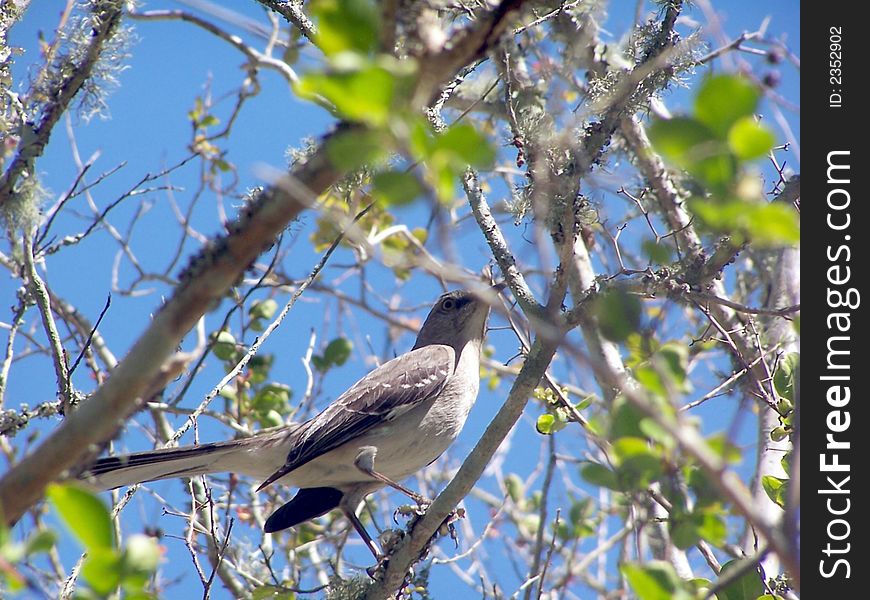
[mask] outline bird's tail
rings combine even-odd
[[[145,482],[178,477],[191,477],[220,472],[235,472],[246,473],[246,457],[250,457],[250,439],[244,439],[175,448],[167,448],[99,459],[78,477],[92,485],[104,490]]]

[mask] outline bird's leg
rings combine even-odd
[[[359,519],[353,510],[344,509],[345,515],[349,520],[368,548],[372,553],[378,564],[383,559],[383,555],[381,554],[380,550],[372,538],[368,533]]]
[[[419,494],[396,482],[375,470],[374,465],[377,452],[377,448],[373,446],[365,446],[360,448],[360,451],[355,459],[354,464],[358,469],[367,475],[405,494],[421,506],[431,504],[430,500]]]

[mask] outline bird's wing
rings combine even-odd
[[[301,425],[290,434],[290,450],[284,465],[264,481],[259,490],[317,457],[365,433],[378,424],[388,422],[440,393],[454,371],[455,353],[452,347],[441,345],[429,345],[404,354],[381,365],[355,384],[318,415]]]

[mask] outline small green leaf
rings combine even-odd
[[[504,479],[504,484],[508,495],[515,504],[518,504],[523,497],[525,487],[521,478],[516,473],[511,473]]]
[[[115,549],[106,547],[89,549],[88,554],[81,571],[83,577],[97,594],[101,597],[106,597],[120,585],[122,578],[121,556]]]
[[[672,260],[672,250],[670,246],[663,241],[657,242],[654,240],[648,239],[643,241],[641,247],[644,254],[648,259],[651,264],[669,264]]]
[[[315,40],[316,44],[328,57],[344,51],[356,51],[364,54],[373,51],[378,43],[380,16],[374,2],[370,0],[314,0],[310,5],[311,13],[319,19]]]
[[[720,153],[722,144],[708,127],[699,121],[690,117],[675,117],[667,120],[656,120],[650,125],[648,133],[654,148],[666,158],[680,167],[687,169],[696,164],[701,158]]]
[[[755,600],[764,593],[764,587],[760,577],[755,568],[750,568],[744,574],[721,589],[717,591],[717,596],[719,600]],[[725,578],[730,571],[743,568],[746,559],[735,559],[724,564],[719,575],[720,579]]]
[[[694,199],[689,202],[690,209],[706,226],[715,231],[725,233],[741,233],[749,236],[756,246],[777,246],[794,244],[800,242],[800,225],[798,216],[792,207],[779,203],[748,202],[740,200],[731,200],[723,202],[711,202],[706,200]]]
[[[54,531],[42,529],[33,534],[26,540],[25,553],[28,555],[45,552],[51,549],[55,544],[57,540],[57,535]]]
[[[376,196],[383,200],[387,205],[403,205],[409,203],[423,193],[423,189],[416,177],[411,173],[391,171],[377,173],[373,178],[373,184]]]
[[[775,144],[775,137],[771,131],[756,121],[754,117],[748,116],[740,119],[732,126],[728,133],[728,142],[731,149],[738,158],[744,160],[753,160],[767,155]]]
[[[331,162],[340,169],[350,171],[364,166],[380,164],[387,156],[388,143],[380,133],[371,131],[350,131],[340,133],[330,137],[326,143],[326,152]]]
[[[277,311],[278,305],[274,299],[269,298],[261,301],[255,301],[249,310],[249,316],[253,319],[263,319],[268,320],[272,318]]]
[[[645,437],[639,423],[644,419],[644,414],[623,396],[619,396],[614,400],[610,415],[610,420],[609,437],[613,440],[623,437],[635,437],[640,438]]]
[[[684,583],[676,573],[671,565],[663,561],[650,561],[642,565],[638,564],[624,564],[619,568],[639,600],[689,600],[692,596],[686,588]]]
[[[785,493],[787,489],[788,480],[781,479],[770,475],[766,475],[762,477],[762,486],[765,492],[772,502],[784,509],[785,507]]]
[[[489,168],[495,159],[496,153],[490,142],[471,125],[462,123],[452,126],[436,137],[435,150],[455,155],[456,167],[463,168],[469,165],[479,168]]]
[[[786,355],[780,360],[773,378],[774,385],[778,394],[789,401],[794,402],[795,396],[796,378],[799,367],[800,357],[799,353],[793,352]]]
[[[696,96],[694,104],[696,118],[718,135],[723,140],[733,124],[743,117],[751,116],[756,109],[760,98],[760,91],[745,78],[732,75],[717,75],[709,78],[704,82]]]
[[[113,548],[114,540],[110,514],[103,502],[94,494],[74,484],[49,484],[47,491],[47,497],[65,524],[84,547],[90,552],[100,549]]]
[[[233,359],[236,353],[236,341],[233,335],[227,331],[223,330],[212,336],[213,343],[212,351],[215,356],[221,360],[229,360]]]
[[[396,83],[396,76],[385,68],[372,64],[364,64],[352,69],[323,73],[313,72],[303,76],[294,87],[297,94],[304,98],[315,101],[322,97],[330,101],[341,115],[351,121],[364,123],[377,127],[384,125],[392,114],[392,107]]]
[[[351,341],[346,338],[341,337],[333,340],[328,344],[324,352],[324,358],[330,365],[341,366],[347,361],[351,354],[353,347]]]
[[[623,491],[614,472],[605,466],[598,463],[587,463],[581,467],[581,474],[583,478],[591,484],[596,485],[617,491]]]
[[[636,332],[640,327],[642,310],[641,303],[638,297],[619,290],[612,290],[596,298],[593,305],[593,311],[598,321],[602,334],[608,339],[618,342],[625,341],[631,333]]]
[[[126,569],[138,572],[151,573],[157,568],[160,557],[160,549],[157,540],[153,537],[141,534],[135,534],[128,538],[124,548],[123,557],[123,563]]]
[[[536,424],[536,429],[540,434],[547,435],[551,434],[553,425],[555,422],[555,417],[551,414],[543,414],[538,417]]]

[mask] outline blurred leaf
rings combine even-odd
[[[251,319],[263,319],[268,320],[273,318],[278,308],[278,303],[273,299],[269,298],[261,301],[255,301],[251,306],[248,312]]]
[[[285,588],[281,588],[276,586],[265,585],[254,589],[251,595],[252,600],[296,600],[297,596],[294,592]]]
[[[373,185],[376,196],[383,200],[387,205],[403,205],[412,201],[423,193],[423,189],[415,176],[411,173],[391,171],[377,173],[373,178]]]
[[[511,473],[504,480],[505,487],[508,495],[515,504],[518,504],[523,497],[525,487],[522,479],[516,473]]]
[[[619,568],[639,600],[690,600],[692,596],[685,587],[685,583],[678,576],[671,565],[663,561],[650,561],[642,565],[629,563],[623,565]]]
[[[613,451],[616,464],[616,476],[621,488],[625,490],[631,489],[638,490],[646,489],[649,485],[662,477],[664,473],[663,458],[651,448],[646,440],[633,437],[623,437],[613,442]]]
[[[488,139],[469,124],[462,123],[450,126],[446,131],[436,136],[435,151],[447,153],[455,163],[456,168],[464,170],[467,165],[479,168],[490,168],[495,159],[495,151]]]
[[[581,467],[581,475],[589,483],[609,489],[617,491],[623,491],[618,482],[616,475],[613,471],[601,464],[597,463],[587,463]]]
[[[799,369],[800,354],[795,352],[787,354],[780,360],[773,378],[774,385],[777,392],[780,396],[792,402],[795,400],[795,391],[797,374]]]
[[[631,333],[636,332],[640,327],[642,310],[640,301],[638,297],[619,290],[613,290],[605,293],[596,298],[593,305],[593,311],[598,321],[599,326],[603,335],[610,340],[618,342],[625,341]]]
[[[754,117],[748,116],[740,119],[732,126],[728,133],[728,143],[733,153],[741,160],[752,160],[763,157],[772,149],[776,141],[772,132],[756,121]]]
[[[25,554],[28,555],[45,552],[49,551],[55,544],[57,540],[57,534],[52,530],[39,529],[25,541]]]
[[[709,436],[706,440],[709,447],[724,461],[729,464],[737,464],[741,462],[743,457],[740,448],[730,441],[725,434],[720,433]]]
[[[679,390],[685,392],[689,391],[689,382],[687,378],[689,351],[687,344],[671,341],[662,345],[656,353],[664,364],[668,373],[672,378],[673,382],[677,384]]]
[[[235,356],[237,347],[235,338],[230,332],[223,330],[211,336],[214,343],[212,347],[212,351],[215,356],[221,360],[231,360]]]
[[[644,254],[652,264],[669,264],[672,260],[672,249],[666,242],[657,242],[651,239],[647,239],[642,242],[642,250]]]
[[[741,576],[737,579],[718,591],[717,596],[719,600],[755,600],[764,593],[764,587],[759,575],[754,568],[750,568]],[[724,564],[719,575],[720,579],[725,578],[730,571],[743,567],[746,559],[735,559]]]
[[[717,506],[697,509],[689,513],[679,513],[672,510],[669,522],[669,529],[674,545],[684,550],[696,545],[702,538],[716,547],[721,547],[726,540],[727,528],[724,520],[720,514],[721,510]]]
[[[753,84],[743,77],[731,75],[717,75],[709,78],[704,82],[696,95],[694,105],[696,117],[723,140],[733,124],[743,117],[751,116],[756,109],[760,98],[760,92]]]
[[[799,218],[793,208],[782,203],[747,202],[740,200],[733,200],[722,202],[712,202],[694,199],[689,204],[692,211],[703,223],[714,231],[726,233],[742,233],[750,237],[756,246],[787,245],[798,243],[800,239],[800,231]]]
[[[326,152],[333,164],[338,168],[344,170],[352,170],[369,165],[377,165],[388,157],[388,144],[381,133],[370,131],[347,131],[329,137],[326,143]]]
[[[136,534],[130,536],[127,540],[124,548],[123,557],[123,563],[126,571],[131,571],[141,573],[150,573],[157,569],[160,557],[160,549],[156,538],[141,534]]]
[[[316,44],[328,57],[344,51],[354,51],[365,54],[374,50],[378,44],[380,16],[374,2],[370,0],[313,0],[309,6],[312,14],[318,18],[317,34],[315,38]]]
[[[300,97],[315,101],[320,97],[326,98],[343,117],[351,121],[360,122],[377,127],[384,125],[392,113],[394,93],[396,86],[396,76],[385,68],[372,64],[364,64],[351,69],[326,73],[312,72],[301,78],[294,88]]]
[[[324,358],[332,365],[343,366],[350,356],[354,345],[346,338],[341,337],[333,340],[328,344],[324,352]]]
[[[90,552],[106,548],[111,549],[114,545],[114,538],[110,515],[108,509],[96,495],[74,484],[49,484],[47,491],[47,497],[65,524],[71,531],[78,541]]]
[[[618,396],[614,401],[610,414],[610,419],[609,438],[613,440],[623,437],[633,437],[642,438],[644,435],[640,427],[641,421],[645,418],[644,414],[626,399],[622,396]]]
[[[89,549],[81,571],[82,576],[99,596],[106,597],[120,585],[122,576],[121,557],[113,548],[102,547]]]
[[[701,122],[691,117],[676,117],[666,120],[661,119],[653,121],[649,128],[648,134],[653,146],[657,152],[681,168],[688,169],[693,165],[697,163],[700,158],[720,151],[721,143],[716,137],[713,131]]]

